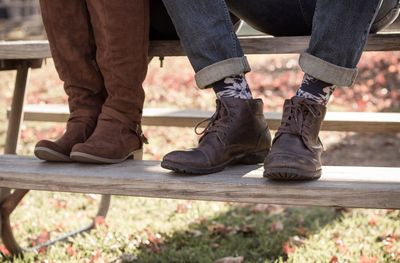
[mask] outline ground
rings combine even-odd
[[[14,259],[14,262],[216,262],[226,262],[400,262],[400,212],[390,210],[373,210],[290,207],[180,200],[153,199],[126,197],[113,197],[111,209],[106,219],[98,218],[99,227],[94,231],[35,253],[28,253],[24,258]],[[26,247],[58,236],[64,232],[89,222],[90,215],[94,215],[99,196],[89,195],[31,192],[23,201],[12,216],[13,228],[20,243]],[[366,53],[360,63],[360,72],[357,84],[353,88],[338,88],[329,107],[330,111],[400,111],[400,52]],[[153,60],[144,86],[147,94],[145,107],[172,107],[184,109],[191,108],[213,110],[215,98],[211,90],[201,91],[195,88],[192,71],[186,59],[165,59],[164,68],[159,68],[159,61]],[[387,134],[323,133],[322,138],[325,145],[324,164],[329,165],[400,166],[400,134]],[[253,71],[248,77],[254,96],[264,98],[266,111],[280,111],[284,99],[293,95],[303,75],[297,66],[297,56],[283,56],[259,56],[250,58]],[[170,150],[194,146],[197,140],[192,129],[144,127],[151,144],[145,148],[145,159],[158,160]],[[26,100],[30,104],[53,103],[66,103],[66,99],[52,63],[49,59],[43,69],[33,70]],[[31,155],[35,141],[45,138],[55,138],[64,132],[64,124],[30,122],[23,124],[18,154]],[[15,72],[0,72],[0,79],[0,120],[0,142],[3,149],[7,121],[6,110],[10,103]],[[4,262],[10,260],[4,247],[0,246]]]

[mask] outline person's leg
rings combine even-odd
[[[272,36],[302,36],[311,34],[312,24],[312,18],[317,0],[306,0],[302,1],[284,0],[226,0],[227,6],[231,12],[251,26],[259,31]]]
[[[163,0],[165,5],[174,23],[183,46],[196,73],[195,79],[199,88],[213,88],[218,97],[231,97],[247,99],[251,99],[251,93],[244,76],[250,69],[236,36],[229,11],[224,0],[210,1],[212,0],[202,1]]]
[[[379,6],[379,0],[356,0],[352,1],[340,0],[333,1],[325,0],[318,0],[313,20],[313,28],[309,48],[300,58],[300,65],[305,73],[304,80],[296,96],[289,100],[285,101],[282,123],[275,137],[271,151],[265,161],[265,171],[264,176],[273,179],[296,180],[314,179],[321,177],[321,153],[323,148],[318,136],[326,110],[326,105],[333,90],[333,85],[342,86],[351,86],[357,74],[356,66],[359,60],[366,42],[370,28]]]
[[[149,29],[149,19],[148,0],[127,1],[121,0],[104,1],[92,0],[87,0],[97,48],[97,62],[104,77],[105,86],[108,96],[102,108],[95,131],[85,143],[74,145],[71,154],[72,159],[83,162],[106,163],[113,163],[120,162],[133,155],[134,151],[141,149],[144,139],[141,129],[141,119],[145,93],[141,85],[146,77]]]
[[[92,133],[96,126],[97,118],[101,111],[106,95],[103,82],[103,78],[98,67],[96,60],[96,49],[92,30],[86,4],[84,0],[40,0],[42,15],[44,24],[50,44],[53,59],[60,79],[64,81],[65,92],[67,93],[70,112],[70,117],[67,123],[66,132],[61,138],[54,142],[43,140],[37,143],[34,152],[37,157],[44,160],[53,161],[71,161],[69,156],[72,148],[75,144],[84,142]]]
[[[163,158],[162,167],[180,172],[202,174],[220,171],[229,164],[237,161],[245,163],[259,163],[266,155],[270,147],[270,136],[266,122],[263,116],[263,104],[261,100],[252,99],[244,74],[250,70],[247,60],[244,56],[234,30],[226,3],[222,0],[163,0],[165,5],[174,23],[183,46],[196,73],[196,82],[200,88],[213,87],[217,95],[217,109],[209,124],[205,130],[197,148],[187,151],[176,151],[168,154]]]

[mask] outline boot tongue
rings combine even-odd
[[[326,107],[324,105],[320,105],[308,99],[301,97],[296,96],[291,99],[285,101],[284,114],[282,120],[282,124],[278,131],[276,138],[278,138],[280,134],[287,133],[300,136],[302,139],[306,147],[312,150],[312,145],[318,144],[318,136],[323,119],[326,111]]]
[[[298,113],[298,117],[303,118],[300,120],[298,120],[299,124],[297,124],[302,126],[301,129],[303,130],[302,134],[305,139],[310,140],[313,144],[318,142],[318,137],[322,122],[324,118],[326,111],[326,106],[318,104],[308,99],[301,97],[296,96],[292,98],[292,102],[294,106],[300,107]]]
[[[216,111],[213,116],[209,119],[209,123],[203,132],[197,134],[199,135],[203,134],[199,140],[200,146],[203,144],[208,144],[212,141],[219,141],[220,143],[224,143],[224,133],[225,135],[224,129],[227,129],[227,124],[229,121],[228,119],[230,114],[229,110],[229,104],[226,100],[230,98],[221,98],[216,100]]]

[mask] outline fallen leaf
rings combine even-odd
[[[330,260],[329,263],[338,263],[339,261],[337,256],[333,256]]]
[[[55,199],[54,202],[54,207],[57,209],[63,209],[67,208],[67,201],[65,200]]]
[[[9,256],[10,254],[10,253],[7,248],[3,245],[1,245],[0,248],[0,252],[5,256]]]
[[[295,252],[296,248],[294,247],[290,244],[288,243],[290,242],[285,242],[283,245],[283,252],[288,255],[289,255]]]
[[[220,244],[214,243],[212,243],[211,246],[213,248],[219,248],[220,246]]]
[[[237,233],[240,233],[244,235],[245,236],[253,235],[255,232],[254,227],[253,227],[249,225],[243,225],[245,226],[241,226],[238,230],[237,228]]]
[[[187,212],[191,207],[192,209],[192,201],[186,201],[188,202],[178,204],[175,210],[176,213],[187,213]]]
[[[202,236],[203,233],[199,230],[195,230],[191,229],[192,230],[187,230],[187,233],[191,234],[193,237],[197,237]]]
[[[71,255],[71,257],[76,255],[76,253],[74,249],[71,245],[68,245],[66,248],[66,252],[70,257]]]
[[[375,263],[377,262],[377,258],[375,257],[373,257],[361,256],[359,260],[359,263]]]
[[[242,263],[244,261],[244,257],[242,256],[238,256],[240,257],[227,257],[216,260],[215,263]]]
[[[231,233],[234,229],[223,224],[217,223],[215,223],[209,226],[208,227],[208,231],[211,232],[212,235],[225,235]]]
[[[347,247],[341,239],[337,239],[335,242],[335,245],[338,250],[340,253],[344,253],[347,252],[348,248]]]
[[[102,253],[100,252],[102,251],[98,250],[92,253],[92,257],[90,261],[90,263],[97,263],[101,258]]]
[[[151,230],[151,229],[146,228],[145,231],[147,235],[147,239],[142,240],[140,244],[140,246],[145,248],[148,249],[154,253],[160,253],[162,249],[162,244],[163,246],[164,241],[161,235],[157,233],[155,235]]]
[[[45,230],[41,232],[38,237],[31,242],[31,246],[36,246],[41,244],[49,240],[50,240],[50,232],[49,232]]]
[[[273,223],[269,226],[270,231],[273,232],[278,232],[283,230],[284,228],[284,227],[281,221],[277,221]]]
[[[305,228],[301,226],[301,227],[296,228],[295,230],[297,234],[303,237],[307,236],[308,232],[309,231]]]
[[[268,212],[269,214],[270,210],[270,205],[266,204],[258,204],[256,205],[251,208],[251,212],[256,213]]]
[[[289,243],[295,246],[300,246],[305,244],[305,239],[298,236],[294,236],[290,238],[290,242]]]
[[[94,222],[96,226],[105,225],[105,217],[101,216],[96,216],[94,220]]]
[[[368,224],[368,225],[373,226],[375,226],[377,223],[377,218],[374,216],[373,216],[369,219]]]

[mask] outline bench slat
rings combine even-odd
[[[265,203],[289,205],[324,206],[366,208],[377,208],[400,209],[400,168],[354,167],[325,167],[322,178],[318,181],[306,182],[274,182],[261,177],[263,169],[260,165],[231,167],[220,173],[202,176],[187,176],[175,174],[162,169],[157,161],[128,161],[121,164],[111,165],[97,165],[46,163],[29,157],[7,156],[0,156],[0,187],[49,191],[89,193],[166,198],[188,199],[256,203]]]
[[[308,47],[310,36],[283,37],[255,36],[253,37],[240,37],[241,44],[246,54],[281,54],[300,53]],[[51,57],[49,46],[47,41],[4,41],[0,43],[0,59],[39,59]],[[400,50],[400,33],[383,33],[381,34],[370,35],[365,51],[385,51]],[[149,56],[184,56],[185,54],[180,45],[179,41],[152,41],[150,45]]]
[[[400,132],[400,113],[376,113],[354,112],[328,112],[321,130],[328,131],[343,131],[381,133],[396,133]],[[146,108],[143,114],[143,125],[152,126],[181,127],[193,127],[201,121],[211,116],[212,112],[193,110],[182,110],[162,108]],[[24,120],[28,121],[67,122],[69,114],[67,106],[61,105],[26,105],[24,108]],[[279,127],[282,115],[281,113],[272,113],[265,113],[265,116],[271,129],[275,130]]]

